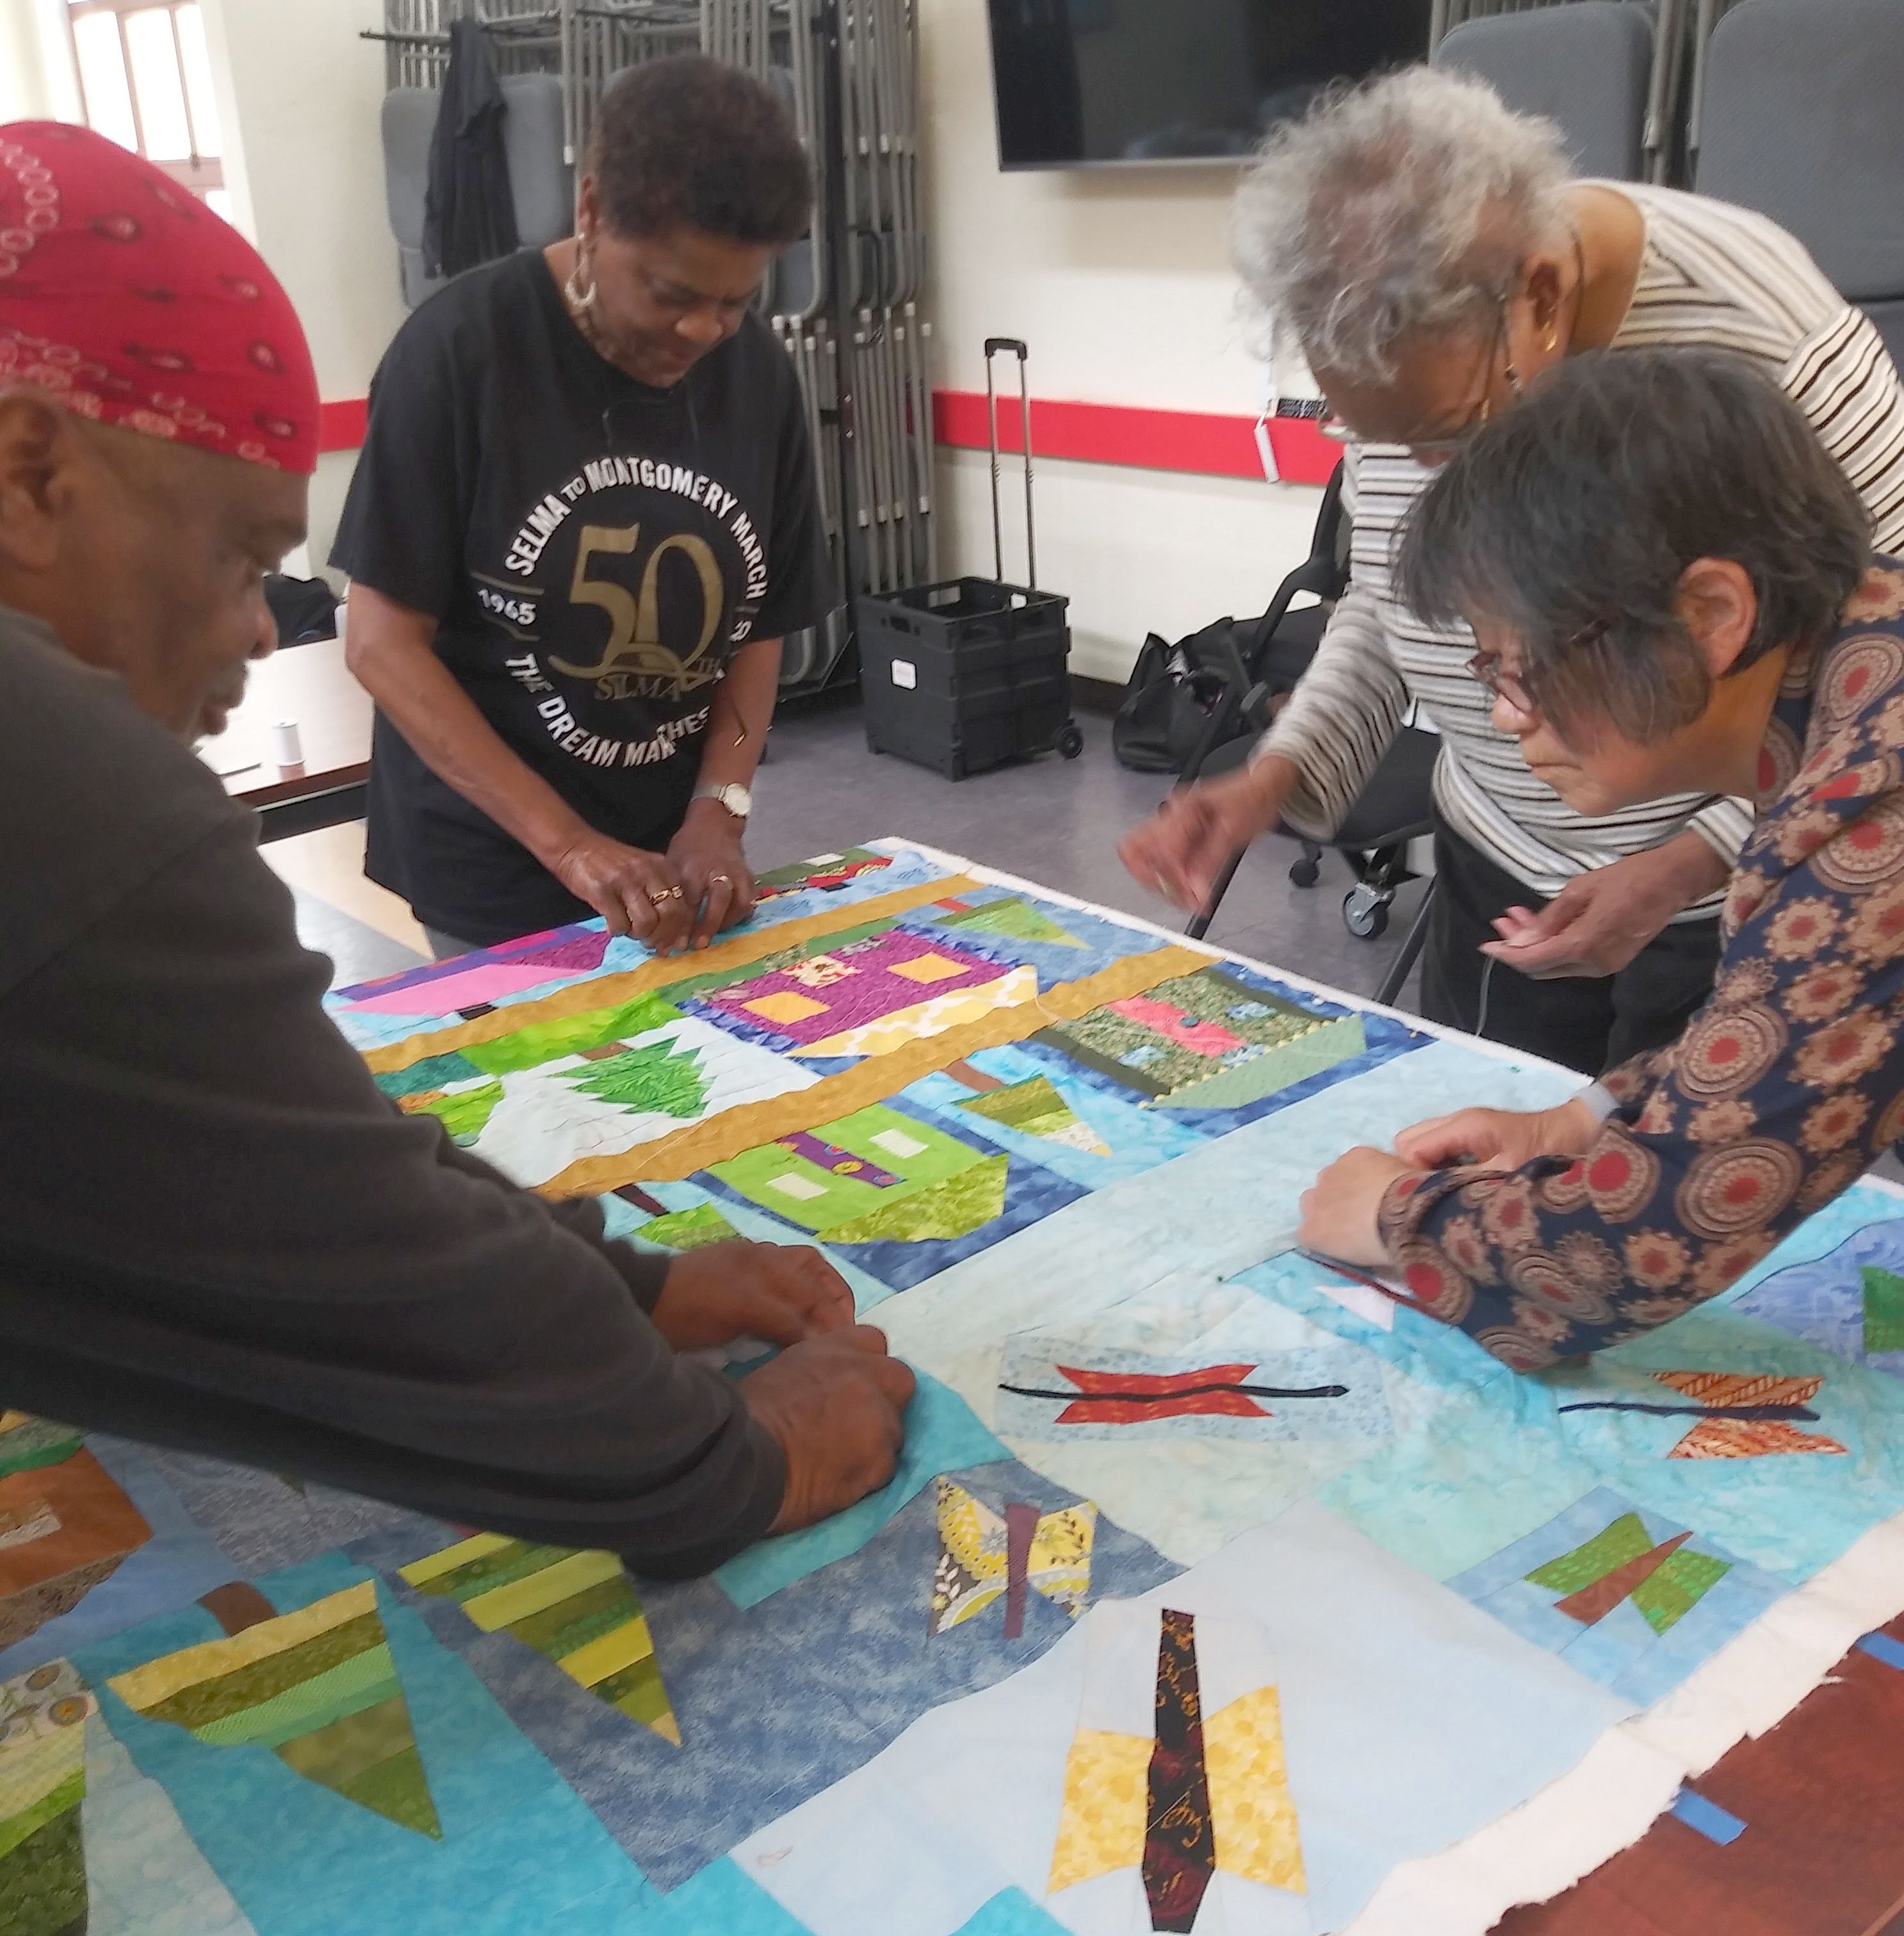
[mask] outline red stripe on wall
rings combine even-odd
[[[1252,478],[1264,476],[1252,418],[1034,398],[1031,407],[1034,455],[1161,470]],[[1324,483],[1342,453],[1310,419],[1272,419],[1270,434],[1280,475],[1288,482]],[[939,443],[953,448],[988,449],[987,403],[982,393],[941,390],[934,394],[934,432]],[[1015,453],[1020,449],[1022,416],[1014,396],[1000,399],[1000,448]]]
[[[1143,469],[1254,479],[1263,476],[1253,418],[1034,398],[1031,407],[1034,455]],[[1341,453],[1309,419],[1271,419],[1269,431],[1279,473],[1285,482],[1325,483]],[[949,448],[988,449],[985,398],[976,392],[940,391],[934,393],[934,433],[938,443]],[[327,452],[358,449],[363,442],[367,419],[367,401],[353,399],[322,404],[319,448]],[[1000,449],[1016,453],[1020,447],[1020,413],[1016,399],[1000,399]]]
[[[319,451],[327,453],[358,449],[363,444],[367,425],[368,401],[363,398],[322,404],[320,407]]]

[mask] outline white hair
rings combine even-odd
[[[1385,381],[1394,376],[1395,348],[1405,337],[1455,334],[1487,324],[1527,255],[1566,222],[1563,195],[1573,176],[1557,127],[1547,119],[1512,112],[1486,83],[1446,70],[1418,65],[1325,98],[1300,119],[1270,134],[1238,189],[1233,213],[1233,244],[1243,282],[1276,329],[1291,331],[1310,364],[1358,381]]]

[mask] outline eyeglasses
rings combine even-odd
[[[1504,349],[1507,352],[1503,372],[1511,399],[1517,401],[1523,394],[1523,381],[1512,357],[1508,328],[1508,294],[1505,291],[1494,293],[1495,325],[1485,353],[1484,381],[1480,397],[1458,425],[1432,436],[1406,435],[1392,440],[1407,446],[1418,456],[1450,455],[1491,420],[1495,385],[1494,365]],[[1335,443],[1345,443],[1355,440],[1355,433],[1340,417],[1331,415],[1318,425],[1321,434]]]
[[[1467,661],[1467,671],[1486,688],[1494,700],[1503,701],[1515,712],[1530,718],[1542,717],[1540,706],[1531,694],[1520,671],[1505,669],[1498,654],[1482,650]],[[1596,642],[1610,629],[1613,620],[1605,617],[1590,622],[1563,642],[1557,656],[1563,656]]]

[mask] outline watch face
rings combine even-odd
[[[728,784],[716,790],[713,796],[732,814],[743,819],[750,815],[752,803],[751,793],[749,788],[738,784]]]

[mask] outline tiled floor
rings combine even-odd
[[[1087,750],[1073,763],[1051,755],[952,784],[930,770],[867,752],[856,704],[835,703],[792,714],[777,722],[758,782],[749,856],[762,869],[886,834],[913,839],[1105,905],[1181,927],[1182,916],[1137,888],[1115,857],[1116,839],[1163,797],[1166,779],[1126,772],[1111,757],[1107,719],[1080,715]],[[1374,942],[1355,939],[1342,925],[1340,903],[1352,878],[1339,857],[1325,858],[1321,882],[1306,892],[1290,885],[1287,870],[1298,852],[1294,842],[1272,836],[1252,849],[1212,930],[1212,941],[1321,982],[1365,994],[1374,992],[1401,941],[1421,890],[1410,885],[1398,897],[1388,934]],[[405,908],[361,879],[362,829],[353,825],[271,845],[264,852],[294,889],[303,939],[333,958],[338,982],[352,982],[414,964],[423,945]]]

